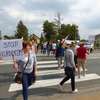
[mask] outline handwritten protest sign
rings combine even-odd
[[[4,60],[11,60],[12,58],[12,54],[15,55],[16,58],[21,58],[22,56],[22,39],[13,39],[11,40],[0,40],[0,58],[2,58]]]

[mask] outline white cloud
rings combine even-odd
[[[39,20],[39,17],[33,13],[32,12],[28,12],[20,9],[16,9],[16,8],[11,7],[9,8],[5,8],[5,12],[7,12],[10,17],[17,19],[17,18],[20,19],[24,20],[25,21],[30,22]]]
[[[80,33],[83,36],[87,36],[84,34],[89,34],[100,33],[100,25],[98,20],[100,20],[100,15],[99,11],[100,7],[100,1],[98,0],[15,0],[1,0],[0,3],[0,20],[1,20],[0,24],[1,30],[5,31],[5,33],[8,32],[10,33],[14,31],[16,26],[16,24],[18,21],[19,20],[23,20],[25,24],[29,27],[29,30],[37,32],[41,32],[42,29],[41,28],[44,20],[49,19],[47,20],[53,21],[57,12],[60,12],[63,18],[62,22],[65,23],[74,23],[78,25],[79,25]],[[6,29],[5,27],[6,25]]]

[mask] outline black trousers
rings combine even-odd
[[[67,81],[70,79],[71,79],[71,83],[72,91],[76,90],[75,89],[75,69],[74,68],[66,67],[65,68],[65,74],[66,76],[64,78],[60,83],[60,85],[62,85]]]
[[[74,55],[74,60],[76,66],[77,63],[77,55]]]

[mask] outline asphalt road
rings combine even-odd
[[[76,95],[76,94],[74,95],[73,96],[70,92],[70,85],[68,84],[64,86],[66,91],[65,93],[61,93],[59,90],[58,86],[51,86],[43,88],[42,88],[31,89],[29,93],[30,93],[29,95],[30,99],[28,100],[46,100],[50,99],[55,100],[55,99],[60,100],[66,100],[64,99],[68,98],[68,100],[76,100],[74,99],[73,99]],[[12,71],[13,73],[12,66],[7,64],[5,65],[0,65],[0,100],[22,100],[21,91],[17,92],[8,92],[9,87],[12,82],[14,81],[12,79],[13,75]],[[98,79],[96,80],[86,81],[82,82],[78,82],[77,84],[78,90],[79,88],[79,93],[77,95],[79,95],[83,95],[91,92],[100,91],[100,80]],[[95,53],[97,52],[93,53],[90,57],[92,59],[88,59],[87,64],[88,73],[95,73],[100,75],[100,53]],[[56,79],[57,75],[50,75],[52,76],[47,76],[47,77],[45,76],[41,78],[48,78],[55,77]],[[42,77],[37,77],[40,78]]]

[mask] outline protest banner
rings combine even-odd
[[[22,39],[12,39],[10,40],[0,40],[0,58],[3,60],[12,60],[12,55],[15,55],[16,58],[21,58],[22,56]]]

